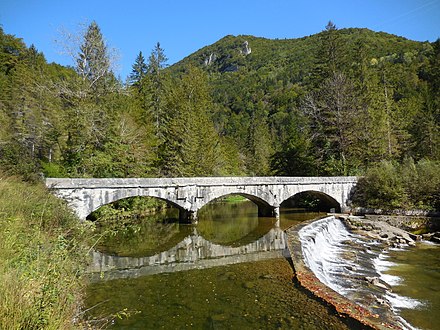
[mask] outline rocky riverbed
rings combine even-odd
[[[402,229],[395,227],[384,221],[373,220],[361,217],[353,216],[339,216],[338,218],[342,220],[347,227],[353,232],[373,239],[384,244],[386,246],[400,247],[403,245],[415,245],[416,241],[422,239],[421,235],[412,234]]]
[[[374,214],[367,214],[359,218],[367,220],[368,221],[374,221],[375,223],[384,222],[390,225],[401,229],[414,234],[421,235],[424,240],[430,240],[440,243],[440,217],[436,216],[407,215],[390,215],[380,214],[382,215]]]

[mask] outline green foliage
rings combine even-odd
[[[212,103],[210,97],[205,75],[202,70],[194,67],[189,67],[187,72],[181,77],[180,84],[175,87],[168,99],[168,121],[167,126],[168,130],[164,141],[161,146],[159,157],[161,158],[160,168],[163,174],[169,176],[208,176],[217,174],[219,172],[220,158],[220,140],[211,121],[209,112],[212,107]]]
[[[134,85],[139,88],[139,84],[140,85],[143,78],[144,78],[148,71],[148,67],[146,63],[145,64],[145,59],[141,51],[136,58],[135,62],[132,67],[132,71],[129,76],[129,84]]]
[[[408,201],[408,196],[403,186],[401,179],[394,166],[391,162],[383,161],[376,167],[369,169],[365,176],[359,180],[356,194],[353,198],[354,203],[368,207],[389,209],[406,208]]]
[[[293,163],[292,156],[299,154],[294,151],[303,143],[300,136],[290,129],[289,121],[297,120],[299,111],[307,119],[306,129],[301,129],[312,142],[307,148],[312,159],[305,174],[342,175],[358,173],[372,164],[384,159],[399,161],[405,157],[438,159],[438,144],[436,131],[439,127],[432,100],[435,93],[429,86],[436,81],[432,69],[437,63],[430,44],[416,42],[384,33],[376,33],[366,29],[338,29],[330,22],[323,32],[306,38],[287,40],[272,40],[247,36],[228,36],[209,46],[203,48],[170,68],[171,72],[179,72],[190,63],[201,67],[210,74],[210,84],[214,86],[213,99],[217,106],[213,118],[219,132],[234,139],[250,174],[267,172],[253,169],[256,164],[264,168],[271,158],[272,172],[287,175],[305,171],[294,167],[287,171],[289,160]],[[243,45],[247,41],[252,50],[250,54],[243,53]],[[252,142],[257,135],[262,141]],[[264,137],[270,131],[270,138]]]
[[[376,166],[371,168],[366,172],[365,176],[360,179],[353,197],[353,201],[356,205],[371,208],[378,208],[388,210],[401,209],[405,210],[410,209],[419,209],[433,211],[440,211],[439,199],[440,193],[440,163],[437,161],[422,160],[415,164],[412,158],[406,158],[402,164],[397,164],[387,161],[383,161]]]
[[[114,78],[111,69],[111,65],[109,52],[100,29],[96,22],[94,20],[87,28],[83,36],[82,42],[79,48],[79,52],[76,58],[76,69],[84,84],[85,93],[91,94],[93,98],[98,98],[111,90],[111,86],[114,82]]]
[[[53,177],[57,178],[67,177],[67,174],[65,170],[61,165],[54,163],[42,163],[42,167],[43,175],[46,177]]]
[[[439,122],[440,96],[439,92],[440,42],[420,43],[384,33],[378,33],[365,29],[338,29],[331,21],[321,33],[300,39],[272,40],[250,36],[227,36],[212,45],[205,47],[170,67],[166,65],[167,57],[157,42],[146,62],[141,52],[136,58],[128,85],[124,86],[115,79],[111,71],[113,57],[97,23],[93,21],[85,30],[75,54],[76,70],[48,63],[34,46],[28,47],[19,39],[0,31],[0,166],[6,170],[35,179],[41,171],[48,176],[95,177],[121,177],[231,175],[340,175],[357,174],[383,160],[399,162],[406,158],[440,160]]]
[[[144,197],[132,197],[130,198],[123,199],[107,205],[101,207],[90,215],[89,219],[94,221],[99,219],[100,221],[115,220],[119,221],[124,218],[142,217],[147,214],[162,210],[162,209],[166,208],[166,202],[160,200],[156,198]]]

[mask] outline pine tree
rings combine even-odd
[[[323,173],[332,174],[347,175],[350,167],[350,153],[351,147],[355,144],[357,139],[358,117],[359,108],[353,88],[352,82],[342,73],[337,73],[325,81],[320,91],[310,93],[307,97],[303,105],[303,110],[305,114],[311,118],[312,131],[314,132],[314,144],[320,154],[317,158],[324,162]]]
[[[329,21],[325,28],[325,30],[320,33],[315,53],[314,66],[313,65],[311,84],[315,89],[319,89],[326,79],[331,79],[337,72],[341,72],[342,58],[343,60],[341,43],[338,29],[332,21]]]
[[[145,64],[145,59],[141,51],[140,51],[132,67],[132,71],[129,76],[129,83],[139,88],[142,80],[144,78],[148,71],[148,67],[146,63]]]
[[[423,75],[426,82],[424,88],[422,89],[423,107],[415,121],[414,132],[416,142],[414,148],[416,155],[420,158],[427,157],[434,160],[440,160],[440,80],[440,38],[435,42],[433,44],[433,50],[428,63],[424,69]]]
[[[91,93],[96,97],[100,96],[110,89],[110,84],[115,81],[111,71],[111,66],[109,52],[100,29],[96,22],[94,20],[88,27],[83,37],[83,41],[80,47],[76,60],[76,70],[84,82]]]
[[[166,66],[167,58],[165,55],[164,51],[161,47],[159,41],[157,43],[152,51],[148,61],[148,75],[150,87],[151,101],[151,111],[153,115],[155,126],[156,137],[159,141],[164,139],[165,131],[166,114],[164,110],[164,99],[166,78],[162,71]]]
[[[79,79],[72,79],[72,83],[68,87],[68,96],[64,113],[66,141],[63,146],[62,155],[63,162],[69,173],[74,176],[95,175],[101,176],[112,171],[104,168],[108,165],[102,156],[109,157],[110,151],[108,149],[111,142],[115,137],[115,125],[117,114],[112,103],[116,95],[111,93],[116,91],[117,83],[111,70],[112,58],[100,29],[96,22],[92,22],[87,28],[81,40],[77,54],[74,55],[76,59],[76,69]]]
[[[248,152],[247,168],[252,175],[267,175],[269,171],[269,166],[270,156],[272,152],[272,145],[269,133],[269,127],[266,120],[267,116],[264,102],[260,100],[251,110],[251,117],[247,139],[247,154]]]
[[[167,105],[170,118],[167,124],[167,133],[160,149],[160,166],[162,175],[167,176],[208,176],[220,173],[221,156],[220,140],[211,120],[209,111],[212,107],[212,101],[208,89],[207,78],[202,70],[194,67],[189,67],[186,73],[174,85]]]

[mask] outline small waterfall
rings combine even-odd
[[[344,287],[337,275],[345,273],[346,271],[355,267],[354,263],[347,259],[342,257],[341,248],[342,243],[352,238],[350,233],[346,229],[341,221],[332,217],[328,217],[314,222],[309,225],[302,228],[299,232],[305,264],[311,269],[320,281],[336,291],[341,293],[346,292],[349,288]]]
[[[321,282],[335,291],[381,317],[390,317],[395,319],[403,329],[416,329],[395,313],[399,308],[406,307],[415,308],[420,305],[418,301],[392,293],[389,289],[392,285],[398,284],[401,278],[382,273],[394,264],[386,260],[387,256],[378,242],[356,234],[349,232],[342,221],[331,216],[313,222],[300,229],[298,233],[305,265],[310,269]],[[369,283],[368,279],[378,279],[374,284]]]

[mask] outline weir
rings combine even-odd
[[[393,313],[393,305],[399,302],[406,301],[407,297],[401,297],[389,292],[390,286],[384,281],[378,264],[383,263],[381,256],[382,250],[378,242],[357,234],[351,233],[340,219],[331,216],[322,219],[306,222],[288,231],[288,242],[297,277],[301,284],[319,297],[335,306],[340,313],[346,314],[375,329],[412,329],[405,320]]]

